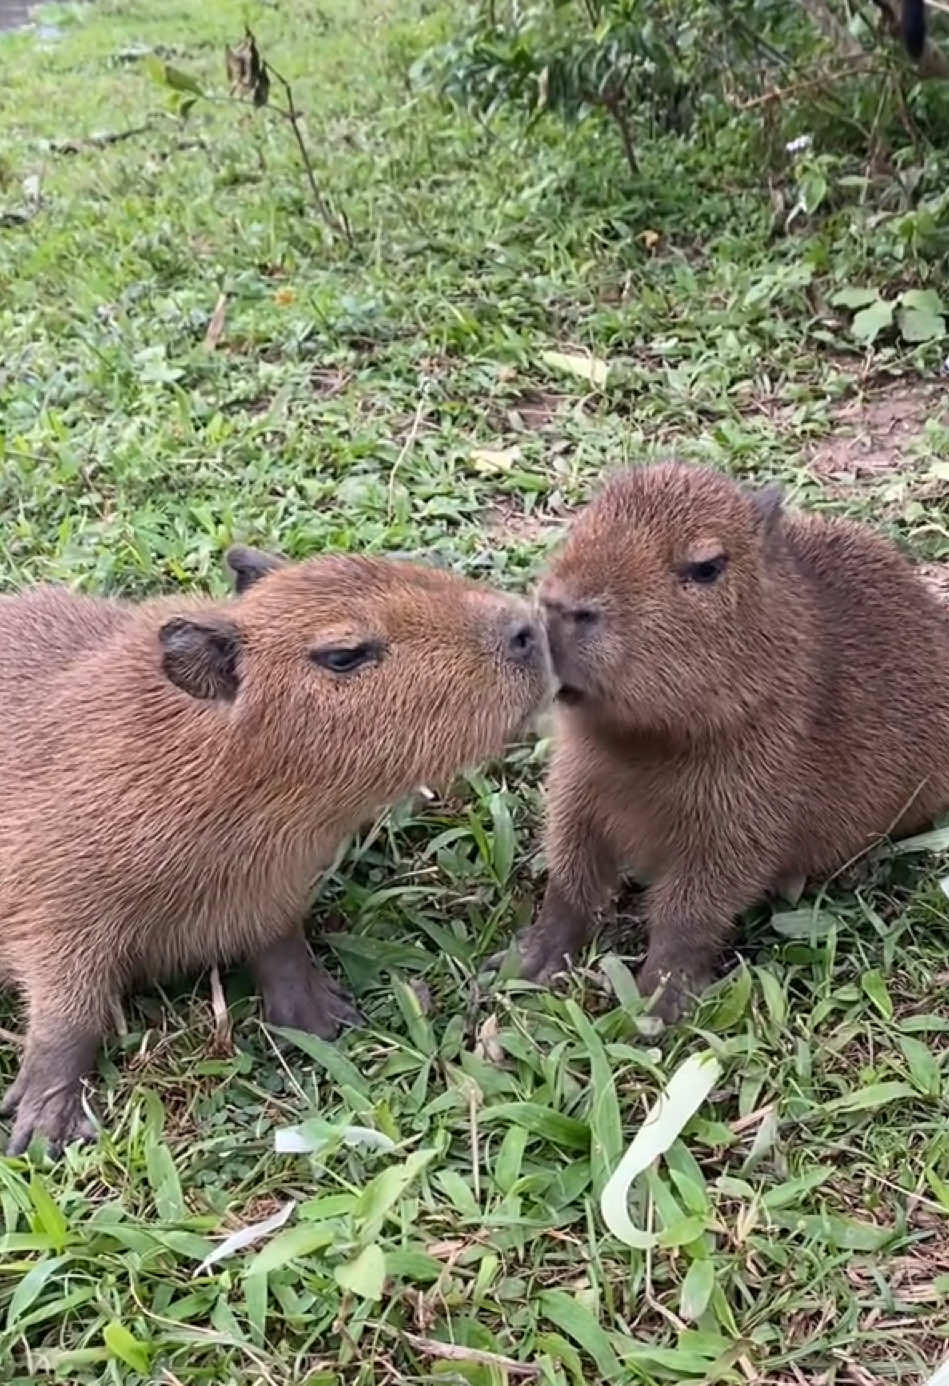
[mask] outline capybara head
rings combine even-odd
[[[756,645],[768,638],[767,615],[781,548],[781,496],[776,486],[752,493],[711,469],[675,463],[634,468],[614,476],[575,521],[540,590],[554,669],[563,703],[586,707],[631,729],[673,731],[734,713],[753,692]]]
[[[442,783],[460,768],[500,752],[549,696],[551,677],[545,632],[522,599],[493,591],[451,572],[400,561],[335,554],[292,564],[252,549],[234,548],[226,556],[235,579],[236,598],[224,607],[178,615],[161,626],[161,668],[184,696],[214,704],[258,751],[264,747],[274,759],[268,769],[276,781],[304,783],[345,806],[366,799],[385,803],[423,782]]]

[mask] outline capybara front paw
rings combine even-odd
[[[689,1012],[697,999],[712,981],[712,973],[682,965],[655,963],[647,958],[636,977],[638,990],[644,999],[651,1000],[650,1013],[668,1024],[672,1024]]]
[[[7,1150],[9,1156],[23,1153],[35,1137],[45,1137],[50,1155],[56,1156],[67,1145],[75,1141],[87,1141],[95,1139],[96,1131],[83,1106],[82,1083],[71,1083],[67,1086],[50,1089],[27,1082],[20,1087],[15,1083],[4,1100],[3,1111],[7,1113],[15,1109],[16,1115]]]
[[[326,1039],[335,1038],[342,1028],[359,1026],[364,1023],[362,1015],[355,1006],[351,995],[328,973],[311,965],[297,977],[282,977],[279,984],[266,984],[263,989],[263,1009],[266,1022],[276,1027],[298,1029]]]
[[[557,975],[566,971],[569,965],[568,952],[559,934],[547,930],[529,929],[518,939],[519,974],[522,979],[539,983],[548,983]]]

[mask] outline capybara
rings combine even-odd
[[[555,745],[548,781],[548,884],[542,908],[519,942],[521,975],[547,979],[580,951],[623,871],[643,884],[649,948],[638,981],[665,1019],[673,1018],[712,978],[716,959],[742,910],[804,878],[826,878],[886,836],[916,831],[949,805],[949,621],[897,548],[865,526],[815,514],[785,513],[777,486],[750,492],[714,470],[672,462],[631,469],[616,476],[577,518],[540,588],[555,673],[560,682]]]
[[[8,1150],[20,1153],[37,1132],[56,1146],[89,1132],[82,1105],[82,1081],[93,1065],[113,1001],[137,983],[205,966],[248,958],[268,1021],[329,1036],[356,1015],[341,988],[309,956],[302,923],[315,886],[343,839],[375,812],[421,784],[446,782],[458,768],[499,752],[546,698],[550,676],[545,634],[525,603],[438,569],[368,557],[328,555],[293,565],[240,547],[227,554],[237,592],[225,601],[174,596],[134,605],[41,586],[0,600],[0,970],[27,1001],[28,1026],[22,1063],[3,1107],[16,1115]]]

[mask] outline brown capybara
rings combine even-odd
[[[916,831],[949,805],[949,621],[897,549],[866,527],[813,514],[785,513],[776,486],[750,492],[710,469],[668,462],[622,472],[579,515],[540,589],[559,694],[555,745],[548,783],[548,885],[540,914],[519,941],[521,976],[545,980],[578,954],[623,871],[644,885],[649,942],[638,984],[668,1020],[708,983],[737,914],[801,878],[826,878],[886,836]]]
[[[375,812],[421,784],[445,782],[460,767],[497,753],[546,698],[550,676],[545,634],[524,603],[443,571],[381,559],[336,555],[288,565],[251,549],[233,549],[228,556],[238,592],[229,600],[170,598],[133,605],[42,586],[0,601],[0,972],[21,990],[29,1011],[22,1065],[3,1106],[17,1114],[8,1150],[20,1153],[36,1132],[56,1146],[89,1132],[82,1105],[82,1080],[94,1063],[113,1001],[137,982],[221,962],[249,959],[268,1021],[329,1036],[356,1016],[342,990],[310,960],[302,925],[312,890],[343,839]]]

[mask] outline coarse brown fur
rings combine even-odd
[[[422,783],[443,783],[461,766],[497,753],[544,699],[550,678],[546,642],[524,603],[433,568],[369,558],[330,555],[293,566],[243,548],[229,554],[238,592],[231,600],[169,598],[133,605],[44,586],[0,599],[0,970],[26,997],[29,1025],[19,1074],[3,1105],[17,1114],[10,1149],[20,1151],[37,1131],[57,1144],[88,1131],[81,1100],[82,1078],[94,1061],[113,1001],[137,982],[249,957],[269,1021],[329,1035],[357,1015],[338,986],[310,960],[301,924],[315,884],[345,837],[375,812]]]
[[[667,462],[617,475],[577,520],[541,588],[555,673],[562,682],[555,749],[548,782],[548,887],[540,915],[519,942],[523,975],[547,978],[587,942],[595,916],[626,869],[645,886],[649,947],[639,982],[646,994],[665,984],[658,1011],[668,1018],[707,983],[737,915],[773,891],[802,878],[827,877],[883,837],[915,831],[949,805],[949,622],[896,548],[864,526],[811,514],[785,514],[776,487],[752,493],[712,470]]]

